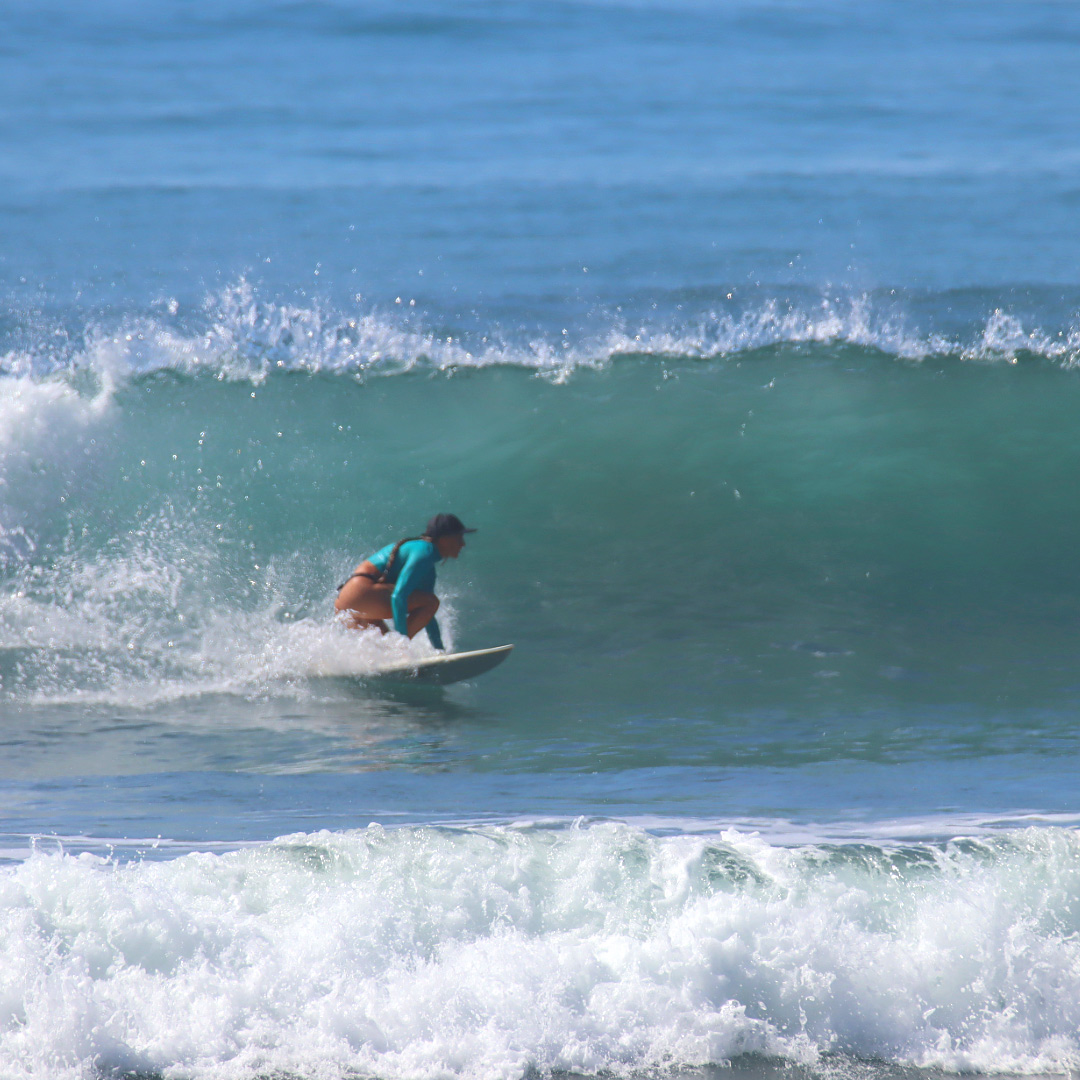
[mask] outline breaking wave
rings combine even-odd
[[[728,648],[786,659],[795,672],[800,655],[769,642],[818,641],[821,621],[859,627],[882,605],[908,611],[912,624],[996,602],[990,628],[1046,612],[1047,631],[1077,590],[1071,511],[1057,499],[1074,450],[1068,399],[1020,371],[1007,388],[988,378],[932,382],[917,376],[919,358],[940,357],[953,369],[1040,358],[1044,366],[1074,367],[1080,329],[1038,330],[997,309],[960,335],[917,334],[892,300],[878,297],[716,304],[684,297],[631,325],[627,312],[596,312],[576,330],[440,332],[403,298],[402,313],[356,315],[264,300],[244,281],[189,314],[171,301],[106,331],[103,316],[75,330],[41,328],[0,362],[0,692],[25,701],[139,704],[210,692],[258,694],[343,666],[345,651],[365,662],[329,619],[334,586],[363,553],[391,540],[452,493],[458,507],[488,508],[484,526],[503,536],[544,537],[543,547],[518,547],[510,565],[487,553],[487,595],[469,585],[468,597],[504,614],[485,631],[501,638],[555,614],[520,591],[521,566],[548,557],[597,583],[628,579],[641,557],[666,565],[672,536],[717,535],[715,588],[749,626],[772,626],[764,643],[728,639]],[[714,621],[706,594],[678,581],[675,607],[630,618],[625,595],[601,611],[571,576],[546,591],[564,619],[616,640],[680,609]],[[992,456],[1004,469],[996,488],[1030,510],[1002,520],[967,472],[972,452]],[[991,594],[984,587],[1012,550],[1034,551],[1031,574]],[[908,678],[891,645],[863,666],[866,683]],[[867,643],[844,640],[821,679],[858,666]],[[614,562],[592,562],[630,529],[640,530]],[[443,614],[452,638],[456,601],[452,573]],[[628,507],[640,501],[657,509],[655,522],[628,515]],[[1010,418],[1010,459],[996,443],[1003,416]],[[904,368],[904,393],[878,374]],[[839,573],[850,578],[839,601],[830,593]],[[772,580],[783,603],[754,589]],[[747,361],[758,351],[770,375]],[[1027,630],[1031,652],[1049,655]],[[874,460],[863,452],[872,427]]]
[[[346,312],[315,302],[293,303],[264,298],[250,282],[242,280],[205,299],[200,310],[184,312],[176,300],[163,300],[151,314],[91,318],[85,326],[24,326],[21,343],[0,356],[0,375],[16,377],[90,371],[104,380],[162,372],[211,374],[223,379],[262,382],[272,371],[336,374],[364,377],[423,371],[451,371],[507,364],[559,378],[627,356],[698,360],[728,358],[782,345],[849,345],[909,361],[949,357],[967,361],[1015,361],[1022,357],[1046,359],[1069,369],[1080,362],[1080,320],[1053,327],[991,303],[980,315],[974,311],[964,330],[942,331],[918,326],[892,291],[845,296],[757,296],[743,301],[730,292],[717,301],[678,300],[635,305],[646,310],[632,316],[633,304],[600,306],[575,326],[510,327],[472,317],[471,328],[461,329],[461,316],[427,312],[399,296],[389,307]]]

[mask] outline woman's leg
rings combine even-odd
[[[335,610],[344,614],[350,628],[363,629],[374,626],[383,633],[387,633],[387,623],[393,620],[391,601],[393,586],[389,584],[377,583],[362,577],[354,577],[344,584],[335,602]],[[407,631],[409,638],[413,637],[431,621],[439,607],[439,599],[432,593],[416,591],[408,596]]]
[[[379,583],[363,577],[353,577],[348,580],[339,592],[335,602],[335,611],[344,613],[351,626],[361,629],[383,623],[382,629],[385,633],[385,620],[392,620],[391,597],[393,587],[389,584]]]
[[[412,638],[429,623],[436,613],[440,605],[439,598],[432,593],[417,591],[409,595],[408,602],[407,630],[409,638]]]

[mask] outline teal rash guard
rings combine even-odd
[[[408,541],[402,545],[386,579],[394,585],[391,600],[394,628],[398,633],[407,634],[408,597],[416,590],[434,593],[436,579],[436,564],[443,560],[434,544],[426,540],[419,539]],[[383,573],[395,544],[389,544],[367,559]],[[438,624],[434,616],[425,627],[432,645],[439,650],[445,649]]]

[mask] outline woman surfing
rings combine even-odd
[[[341,614],[346,625],[355,629],[378,628],[382,634],[388,632],[387,621],[392,621],[394,630],[411,638],[424,628],[433,646],[441,651],[445,648],[435,616],[440,603],[434,592],[437,564],[447,558],[457,558],[465,545],[464,534],[477,531],[466,527],[455,514],[439,513],[430,520],[423,535],[388,545],[361,562],[352,575],[339,588],[334,610]]]

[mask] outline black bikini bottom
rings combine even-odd
[[[375,583],[380,583],[381,579],[379,576],[366,572],[357,572],[349,576],[346,582],[341,583],[337,588],[338,593],[349,581],[357,577],[362,577],[372,581]]]

